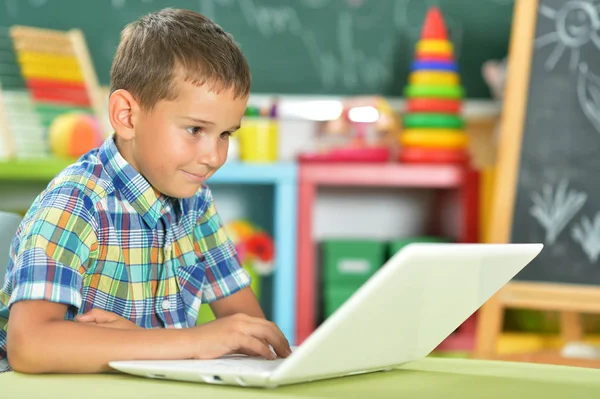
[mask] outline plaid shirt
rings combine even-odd
[[[35,200],[22,222],[12,243],[7,275],[0,293],[0,372],[10,370],[7,359],[7,327],[10,305],[23,300],[44,300],[68,305],[65,320],[73,320],[76,315],[97,308],[116,313],[144,328],[182,328],[195,326],[201,303],[208,303],[232,294],[250,284],[250,277],[240,265],[235,251],[223,228],[209,189],[205,185],[193,197],[180,200],[161,195],[119,154],[113,139],[109,138],[101,147],[85,155],[75,164],[62,171]]]

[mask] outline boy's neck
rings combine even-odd
[[[125,160],[128,163],[139,173],[141,173],[134,160],[133,160],[130,143],[121,139],[117,133],[113,134],[115,145],[119,153]]]

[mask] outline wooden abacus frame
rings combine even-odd
[[[16,25],[10,28],[10,34],[16,51],[33,51],[65,56],[73,56],[80,67],[86,92],[90,99],[91,108],[103,131],[107,131],[106,120],[106,103],[94,69],[90,54],[82,31],[78,29],[63,31]],[[0,104],[0,129],[7,144],[9,157],[15,156],[15,149],[14,140],[11,134],[4,104]],[[2,90],[0,86],[0,96],[2,96]]]

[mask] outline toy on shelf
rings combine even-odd
[[[49,128],[48,138],[51,152],[58,157],[69,158],[77,158],[91,150],[101,145],[104,138],[101,129],[100,125],[95,117],[87,113],[79,112],[69,112],[56,117]]]
[[[276,113],[276,105],[273,105],[269,113],[264,110],[250,105],[246,110],[242,126],[238,132],[239,156],[240,160],[244,162],[263,163],[270,163],[277,162],[278,158],[279,132],[279,126]]]
[[[266,232],[250,222],[243,220],[235,220],[226,224],[225,228],[236,249],[240,262],[252,277],[252,289],[256,296],[260,299],[260,277],[272,274],[274,269],[274,243],[272,237]]]
[[[225,229],[228,235],[235,247],[239,261],[252,278],[251,289],[259,300],[261,296],[261,277],[271,275],[274,269],[274,242],[270,235],[253,224],[245,220],[234,220],[225,224]],[[213,321],[215,317],[211,309],[206,304],[200,307],[197,323],[198,325]]]
[[[0,29],[0,159],[19,158],[38,158],[47,154],[47,147],[44,136],[44,129],[34,108],[34,104],[21,73],[10,35],[9,29]]]
[[[407,109],[403,119],[403,130],[399,137],[400,144],[399,161],[409,163],[456,163],[465,164],[469,163],[468,137],[464,129],[464,121],[461,115],[462,102],[464,90],[460,82],[457,63],[454,58],[453,47],[448,37],[442,14],[437,7],[431,7],[427,14],[421,37],[416,46],[416,56],[411,66],[408,86],[404,89],[407,100]]]
[[[76,156],[92,142],[97,144],[97,133],[99,129],[102,139],[108,131],[104,125],[105,108],[100,89],[82,33],[78,30],[61,31],[20,26],[14,26],[4,32],[0,40],[0,58],[0,84],[3,88],[1,92],[4,107],[0,108],[0,119],[5,119],[1,129],[8,132],[3,135],[8,151],[4,151],[7,157],[41,157],[49,155],[51,149],[56,154],[67,156]],[[61,128],[54,129],[51,146],[47,143],[47,135],[56,118],[64,114],[70,114],[69,118],[79,120],[71,126],[87,126],[88,134],[80,137],[81,133],[71,138],[68,148],[57,149],[56,145],[63,142],[68,134],[64,135],[65,121],[56,121]],[[96,118],[100,122],[94,123],[80,113],[85,113]],[[56,131],[63,131],[60,139],[56,138]],[[94,140],[81,141],[86,137]],[[73,112],[79,113],[76,117]]]
[[[341,115],[333,120],[323,123],[317,138],[317,150],[313,152],[301,153],[298,158],[302,162],[388,162],[391,158],[395,138],[399,134],[400,126],[398,118],[387,101],[380,97],[362,97],[343,101]]]
[[[41,107],[37,107],[47,115],[45,122],[51,122],[52,117],[67,111],[76,110],[82,110],[94,114],[99,118],[103,117],[104,109],[100,88],[82,32],[76,29],[68,31],[61,31],[21,26],[13,26],[11,30],[11,36],[13,40],[22,74],[33,98]]]

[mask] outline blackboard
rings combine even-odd
[[[481,66],[487,59],[501,59],[507,55],[513,4],[511,0],[204,0],[6,0],[0,3],[0,27],[18,24],[56,29],[82,28],[101,84],[108,85],[110,67],[121,29],[128,23],[146,13],[166,7],[188,8],[205,13],[230,32],[241,45],[249,61],[253,74],[253,93],[345,95],[379,94],[401,98],[427,6],[438,5],[444,14],[456,50],[467,98],[487,98],[491,95],[481,75]]]
[[[511,237],[512,242],[544,242],[545,247],[541,254],[517,276],[517,280],[545,282],[600,285],[600,30],[600,12],[592,3],[582,1],[542,0],[538,7],[525,118],[523,126],[520,158]]]

